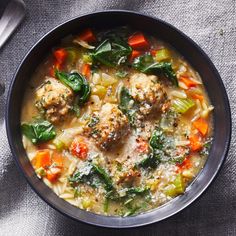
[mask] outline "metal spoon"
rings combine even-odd
[[[18,26],[21,22],[23,19],[25,15],[25,5],[23,1],[24,0],[12,0],[7,6],[0,20],[0,49]],[[0,96],[2,96],[4,94],[5,90],[5,86],[3,82],[1,80],[0,82]]]
[[[24,18],[26,10],[25,7],[23,0],[12,0],[7,6],[0,20],[0,49],[14,31]]]

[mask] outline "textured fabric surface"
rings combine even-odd
[[[210,57],[222,76],[231,103],[233,126],[232,142],[228,157],[216,180],[199,200],[185,210],[165,221],[142,228],[129,230],[113,230],[98,228],[75,222],[52,209],[35,194],[15,166],[7,141],[4,122],[3,118],[6,94],[0,97],[0,204],[0,235],[8,236],[19,235],[33,236],[38,235],[118,235],[169,235],[236,235],[236,170],[235,147],[235,135],[236,97],[235,93],[236,85],[235,75],[236,71],[236,29],[235,0],[211,0],[205,1],[187,0],[109,0],[26,0],[27,12],[26,19],[17,31],[0,52],[0,81],[6,83],[6,92],[14,72],[25,54],[34,43],[49,30],[58,24],[72,17],[85,13],[108,9],[127,9],[149,14],[162,19],[174,25],[185,33],[201,46]]]

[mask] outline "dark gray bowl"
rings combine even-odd
[[[20,65],[14,77],[9,90],[6,111],[6,126],[9,143],[15,160],[20,170],[24,175],[30,185],[39,196],[52,207],[65,215],[70,217],[76,220],[99,226],[119,228],[126,228],[146,225],[163,220],[175,214],[185,208],[200,196],[210,184],[215,177],[223,163],[227,154],[229,147],[231,135],[231,118],[229,102],[226,92],[219,74],[207,55],[189,38],[181,32],[172,26],[158,19],[137,13],[125,11],[104,11],[90,14],[78,17],[68,21],[58,26],[43,37],[28,53]],[[213,144],[207,161],[203,169],[192,183],[187,189],[185,194],[176,198],[164,205],[151,211],[135,216],[125,218],[119,217],[108,217],[99,215],[84,211],[75,207],[61,199],[42,182],[37,177],[27,157],[21,141],[20,121],[21,107],[25,88],[33,72],[39,63],[51,49],[54,45],[60,42],[60,39],[71,33],[77,33],[82,29],[88,27],[102,28],[107,27],[113,27],[120,25],[129,25],[136,29],[144,31],[160,38],[169,43],[183,55],[200,74],[207,90],[211,101],[215,108],[213,113],[214,121],[214,135]]]

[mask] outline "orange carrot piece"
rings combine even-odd
[[[59,177],[61,173],[61,169],[57,167],[52,167],[46,171],[46,178],[51,182],[56,182]]]
[[[53,151],[52,158],[52,163],[56,165],[56,167],[62,168],[63,166],[63,157],[60,153],[54,152]]]
[[[148,153],[149,147],[148,142],[144,140],[140,139],[136,142],[138,143],[136,150],[140,153]]]
[[[190,77],[185,76],[181,76],[179,80],[182,82],[189,88],[193,87],[197,85],[198,84],[190,79],[188,78]]]
[[[207,134],[208,128],[208,123],[205,119],[201,118],[197,119],[197,120],[193,122],[193,126],[204,136]]]
[[[142,33],[137,33],[129,37],[128,42],[129,45],[134,49],[147,49],[149,48],[149,44],[147,40]]]
[[[82,138],[78,137],[74,139],[71,145],[70,150],[72,154],[73,155],[74,155],[83,160],[87,158],[88,150],[88,148],[86,144]]]
[[[96,41],[96,37],[95,36],[90,28],[86,29],[78,36],[79,39],[87,42],[92,42]]]
[[[82,68],[82,72],[81,72],[85,77],[89,78],[91,74],[91,66],[88,64],[84,64]]]
[[[53,54],[56,59],[56,60],[60,65],[63,64],[67,56],[67,51],[63,48],[59,49],[57,49],[57,50],[53,52]]]
[[[199,135],[195,134],[191,135],[189,137],[190,144],[190,147],[192,151],[197,151],[201,150],[203,145],[202,144],[201,137]]]
[[[178,169],[177,172],[178,173],[182,172],[183,170],[188,169],[192,167],[192,164],[189,158],[190,157],[186,157],[182,163],[181,164],[177,164]]]
[[[132,50],[132,52],[130,56],[130,61],[133,61],[134,59],[142,54],[142,52],[137,50]]]
[[[191,96],[192,98],[197,100],[197,99],[201,101],[205,100],[204,99],[204,96],[200,94],[194,93],[195,94],[191,94]]]
[[[37,151],[35,158],[33,160],[33,164],[36,169],[40,168],[41,167],[45,168],[46,167],[50,166],[51,164],[50,151],[47,149],[43,150],[41,150]]]
[[[150,54],[154,57],[155,57],[158,50],[152,49],[151,51],[150,49]]]

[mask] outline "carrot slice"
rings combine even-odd
[[[73,141],[71,145],[70,150],[72,154],[73,155],[74,155],[83,160],[87,158],[88,150],[88,148],[86,144],[82,138],[78,137],[76,137]]]
[[[189,138],[190,143],[190,147],[192,151],[197,151],[201,150],[203,145],[202,146],[202,141],[200,136],[196,134],[192,134],[194,135],[190,135]]]
[[[190,77],[185,76],[181,76],[179,80],[185,84],[188,88],[194,87],[198,84],[190,79],[188,78]]]
[[[89,28],[87,29],[86,29],[78,36],[80,40],[82,40],[88,42],[92,42],[96,41],[96,37],[95,36],[90,28]]]
[[[91,74],[91,68],[89,64],[84,64],[82,68],[82,73],[85,77],[89,78]]]
[[[59,49],[57,49],[57,50],[53,52],[53,54],[56,59],[56,60],[59,64],[63,64],[64,63],[67,56],[67,51],[63,48]]]
[[[136,150],[140,153],[148,153],[149,147],[148,142],[142,139],[140,139],[136,142],[138,143]]]
[[[60,153],[54,152],[53,151],[52,158],[52,163],[56,165],[56,167],[62,168],[63,166],[63,157]]]
[[[147,49],[149,48],[149,44],[147,40],[142,33],[137,33],[128,38],[128,44],[134,49]]]
[[[45,168],[46,167],[50,166],[51,164],[50,151],[47,149],[43,150],[41,150],[37,151],[36,155],[32,162],[35,168],[37,169],[41,167]]]
[[[188,169],[192,167],[192,164],[189,158],[190,157],[185,157],[184,161],[180,164],[177,164],[177,165],[179,169],[179,171],[181,171],[185,169]]]
[[[59,177],[61,173],[61,169],[57,167],[52,167],[46,171],[46,178],[51,182],[56,182]]]
[[[200,94],[194,93],[195,94],[191,94],[191,96],[192,98],[197,100],[197,99],[201,101],[205,100],[204,99],[204,96]]]
[[[204,136],[207,134],[208,128],[208,123],[205,119],[201,118],[197,119],[197,120],[193,122],[193,126]]]
[[[130,56],[130,61],[133,61],[134,59],[142,54],[142,52],[137,50],[132,50],[132,52]]]

